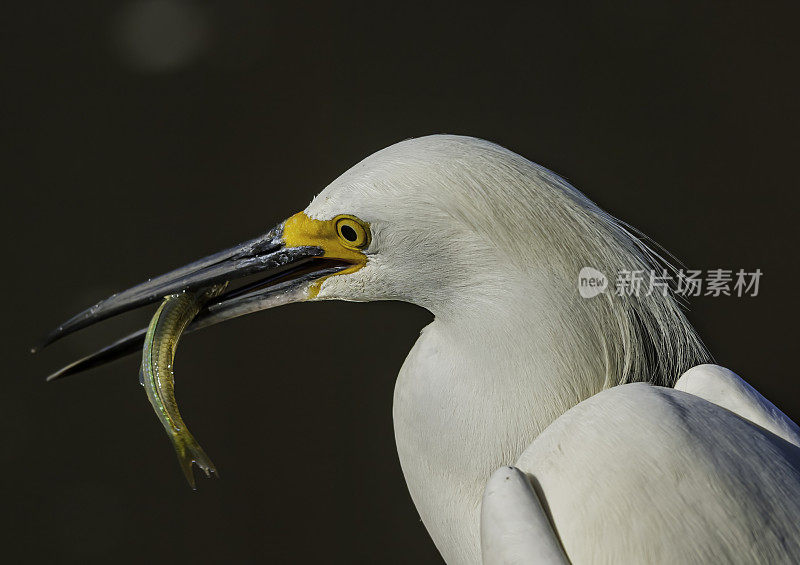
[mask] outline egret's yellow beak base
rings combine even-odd
[[[318,294],[323,282],[331,276],[353,273],[363,267],[367,261],[367,257],[362,250],[369,246],[371,239],[369,225],[354,216],[340,215],[330,220],[320,220],[312,219],[303,212],[299,212],[285,221],[283,231],[283,240],[288,247],[316,247],[323,250],[322,258],[350,263],[349,267],[335,273],[318,278],[309,288],[309,299],[315,298]]]

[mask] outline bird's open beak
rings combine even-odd
[[[192,331],[249,313],[314,297],[321,281],[332,275],[360,267],[365,261],[363,254],[335,246],[335,228],[328,222],[313,220],[299,212],[262,236],[204,258],[111,296],[69,319],[54,330],[31,350],[35,352],[63,337],[115,315],[161,300],[165,296],[187,290],[196,290],[224,282],[232,283],[226,292],[207,303],[187,329]],[[141,350],[146,330],[142,329],[51,374],[48,381],[77,373]]]

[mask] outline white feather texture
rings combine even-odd
[[[540,498],[544,498],[553,524],[572,563],[671,563],[692,564],[715,563],[760,564],[797,563],[800,557],[800,449],[771,432],[703,398],[675,389],[632,383],[606,390],[576,406],[549,426],[524,453],[516,465],[534,479]]]
[[[664,263],[637,237],[557,175],[500,146],[476,138],[438,135],[404,141],[371,155],[339,177],[313,200],[305,212],[315,219],[329,219],[338,214],[352,214],[370,223],[373,236],[366,266],[352,274],[330,277],[323,285],[318,299],[409,301],[431,310],[436,319],[423,331],[399,374],[394,397],[395,433],[400,460],[413,499],[429,532],[448,563],[479,563],[479,502],[487,480],[497,468],[513,463],[549,425],[580,402],[616,385],[640,381],[671,387],[684,370],[708,360],[707,353],[672,295],[618,296],[608,292],[587,300],[578,294],[577,276],[587,265],[612,276],[619,271],[660,271]],[[623,428],[641,424],[621,417],[607,425],[595,418],[576,425],[590,427],[579,437],[617,437]],[[571,471],[587,483],[592,473],[591,452],[586,453],[585,466]],[[652,387],[641,385],[632,399],[647,402]],[[610,518],[609,536],[616,520]]]

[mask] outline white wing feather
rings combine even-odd
[[[735,373],[726,368],[711,364],[703,364],[686,371],[676,383],[674,388],[700,397],[729,410],[750,421],[768,430],[796,446],[800,447],[800,427]]]
[[[515,465],[537,484],[537,491],[525,490],[519,480],[505,489],[499,485],[503,468],[487,484],[482,520],[482,540],[485,563],[533,563],[538,555],[553,555],[554,539],[572,563],[800,563],[800,428],[730,370],[706,364],[686,372],[674,389],[635,383],[613,387],[582,402],[556,420],[526,450]],[[524,551],[530,552],[531,560],[514,557]]]
[[[526,475],[516,467],[506,466],[497,470],[488,481],[484,493],[481,510],[481,545],[484,565],[524,565],[529,564],[552,565],[564,565],[569,563],[557,537],[539,500]]]

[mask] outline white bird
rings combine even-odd
[[[411,496],[437,548],[447,563],[617,563],[800,562],[800,428],[732,372],[714,365],[672,294],[629,296],[606,292],[584,299],[578,292],[578,274],[584,266],[605,273],[660,270],[665,263],[631,232],[556,174],[498,145],[470,137],[438,135],[404,141],[369,156],[326,187],[309,206],[261,237],[113,296],[60,326],[46,342],[119,312],[159,299],[168,293],[261,272],[268,274],[260,284],[224,295],[194,322],[194,329],[242,314],[300,300],[402,300],[422,306],[434,314],[406,359],[396,382],[393,412],[398,454]],[[57,373],[61,376],[136,348],[140,334],[135,335]]]

